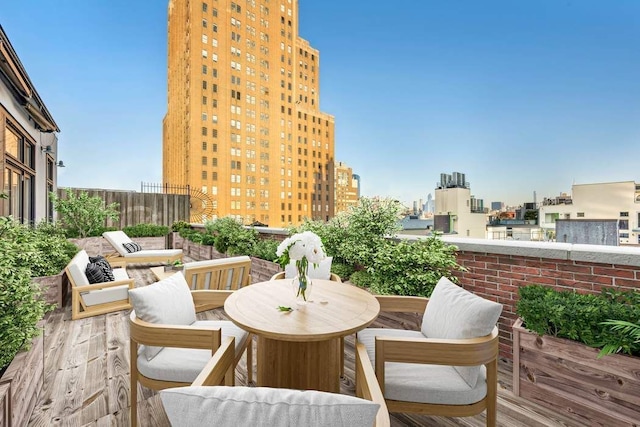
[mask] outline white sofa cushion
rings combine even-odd
[[[317,279],[330,280],[332,261],[333,257],[327,257],[319,263],[317,267],[310,263],[308,269],[308,274],[311,279]],[[295,263],[295,261],[291,261],[288,265],[285,266],[285,278],[291,278],[297,277],[298,273]]]
[[[498,303],[484,299],[454,284],[444,276],[439,281],[429,299],[423,318],[421,330],[426,337],[448,339],[461,339],[482,337],[491,333],[497,322],[502,310],[502,305]],[[479,374],[480,366],[458,366],[454,367],[471,388],[475,387]]]
[[[191,325],[197,320],[192,296],[182,273],[179,272],[163,280],[144,287],[129,290],[130,300],[137,317],[144,321],[155,324],[178,325]],[[144,353],[149,361],[161,351],[162,347],[145,346]]]
[[[222,386],[194,387],[187,387],[166,389],[160,392],[165,410],[172,425],[184,427],[197,427],[205,425],[214,425],[218,427],[238,427],[259,426],[282,427],[295,426],[372,427],[379,408],[378,404],[351,396],[310,390],[306,391],[261,387],[226,387]]]
[[[117,231],[112,231],[104,232],[103,236],[120,255],[123,256],[127,255],[127,252],[123,245],[125,243],[131,243],[132,241],[123,231],[119,230]]]
[[[111,287],[109,288],[93,290],[88,292],[81,292],[82,298],[86,306],[90,306],[128,299],[128,294],[129,286],[125,284],[125,285]]]
[[[470,386],[457,371],[454,367],[443,365],[416,364],[385,362],[385,388],[384,395],[387,399],[420,403],[441,404],[454,404],[465,405],[477,402],[484,398],[486,394],[486,371],[483,366],[478,372],[474,388]],[[426,337],[419,331],[382,328],[367,328],[357,333],[357,340],[364,344],[371,362],[375,367],[375,336],[381,336],[414,339],[422,339]]]
[[[167,259],[182,254],[182,249],[159,249],[155,250],[151,249],[145,250],[144,249],[139,251],[124,254],[124,257],[128,259],[132,259],[148,257],[153,257],[158,258],[167,257]]]
[[[127,280],[130,278],[129,277],[125,268],[116,268],[112,270],[115,280],[116,281],[123,280]]]
[[[88,255],[85,250],[81,250],[76,254],[70,262],[68,266],[69,272],[71,276],[76,287],[86,286],[90,284],[86,276],[85,272],[86,268],[90,261]]]
[[[149,361],[144,354],[139,354],[138,359],[138,369],[140,373],[146,377],[159,380],[191,383],[204,368],[206,364],[212,357],[212,351],[204,349],[192,349],[184,348],[164,347],[157,355]],[[200,328],[221,328],[222,339],[232,336],[235,338],[235,345],[236,353],[240,352],[248,337],[248,333],[235,325],[229,321],[216,321],[204,320],[195,322],[192,326]]]

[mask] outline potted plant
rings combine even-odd
[[[578,293],[573,291],[561,291],[538,285],[521,287],[517,311],[520,317],[513,326],[514,360],[513,384],[514,393],[565,414],[586,425],[634,425],[640,417],[640,379],[637,374],[640,370],[640,344],[636,335],[612,327],[607,321],[612,320],[633,323],[640,319],[640,293],[604,289],[600,295]],[[600,358],[600,348],[609,349],[609,353],[619,351],[627,354],[611,354]]]

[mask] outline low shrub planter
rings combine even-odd
[[[39,284],[42,290],[45,301],[49,304],[55,304],[57,309],[63,308],[69,291],[69,281],[64,271],[64,270],[56,275],[50,276],[35,277],[31,279],[36,283]]]
[[[569,416],[585,425],[626,426],[637,426],[640,419],[640,358],[619,354],[610,355],[597,359],[599,350],[574,341],[545,335],[541,336],[524,328],[522,320],[518,319],[513,326],[513,390],[515,395],[525,398]]]
[[[33,340],[30,349],[17,354],[0,379],[0,426],[26,426],[41,393],[44,380],[44,340],[42,334]]]

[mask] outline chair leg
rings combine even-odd
[[[248,338],[248,343],[246,351],[246,357],[247,381],[247,385],[251,384],[253,380],[253,356],[252,345],[253,337],[250,335]]]
[[[497,373],[498,365],[497,359],[495,359],[486,365],[487,371],[487,380],[486,423],[487,427],[495,427],[497,423]]]
[[[138,380],[137,361],[137,345],[134,341],[130,341],[130,427],[137,427],[137,384]]]

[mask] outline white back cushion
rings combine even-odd
[[[448,279],[444,277],[439,280],[429,300],[423,318],[421,329],[422,333],[429,338],[458,339],[483,337],[491,333],[497,322],[502,310],[502,305],[498,303],[484,299],[454,284]],[[455,367],[458,372],[469,385],[474,389],[480,372],[480,366]]]
[[[128,253],[122,244],[127,243],[131,243],[132,241],[123,231],[119,230],[120,231],[114,231],[104,232],[103,236],[113,247],[119,254],[123,256]]]
[[[172,425],[183,427],[197,427],[209,425],[220,427],[247,427],[259,426],[282,427],[297,426],[372,427],[379,405],[369,401],[350,396],[317,391],[304,391],[263,387],[230,387],[218,386],[196,387],[192,386],[162,390],[160,394],[166,412]]]
[[[308,274],[311,279],[320,279],[329,280],[331,273],[331,269],[332,261],[333,257],[327,257],[319,263],[317,267],[309,263]],[[295,261],[291,261],[285,268],[285,278],[293,278],[297,276],[298,272],[295,263]]]
[[[74,282],[76,287],[86,286],[90,284],[86,276],[85,272],[86,268],[90,261],[88,255],[85,250],[81,250],[81,251],[77,253],[71,261],[68,267],[69,268],[69,272]]]
[[[165,279],[144,287],[129,290],[130,301],[137,317],[146,322],[157,324],[189,326],[194,323],[196,319],[195,306],[188,286],[181,271]],[[144,351],[149,361],[161,351],[163,347],[155,347],[145,346]]]

